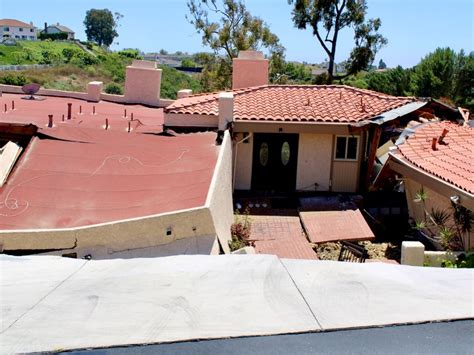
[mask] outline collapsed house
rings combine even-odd
[[[406,97],[397,97],[340,85],[268,85],[268,61],[261,52],[244,51],[234,60],[233,89],[227,92],[193,95],[189,90],[181,90],[175,102],[160,99],[161,72],[154,63],[135,61],[127,70],[124,96],[102,94],[102,82],[89,83],[87,93],[70,93],[43,89],[39,92],[46,100],[21,100],[17,88],[2,86],[3,92],[14,92],[0,98],[1,141],[9,146],[4,149],[8,168],[2,170],[4,184],[0,189],[0,244],[5,252],[16,254],[47,253],[98,258],[229,252],[230,228],[233,221],[232,193],[243,193],[268,196],[329,193],[357,193],[367,191],[378,171],[379,154],[385,143],[393,139],[411,119],[433,119],[435,111],[444,109],[451,120],[463,119],[465,112],[432,107],[432,101]],[[364,226],[364,239],[373,237]],[[357,212],[357,224],[365,221]]]

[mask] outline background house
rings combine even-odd
[[[74,31],[67,27],[58,23],[51,25],[47,25],[49,24],[45,23],[44,28],[41,32],[43,34],[58,34],[63,33],[67,36],[66,40],[74,40],[75,35]]]
[[[36,40],[37,38],[36,28],[34,27],[32,22],[28,23],[13,19],[0,19],[0,39],[5,39],[10,38],[22,40]]]

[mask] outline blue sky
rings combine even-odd
[[[186,0],[78,0],[74,1],[58,0],[22,0],[20,7],[18,1],[0,0],[0,18],[15,18],[26,22],[33,21],[36,26],[42,27],[44,22],[65,24],[76,31],[77,38],[85,39],[83,21],[86,11],[91,8],[107,8],[125,15],[120,23],[118,45],[112,48],[138,48],[146,52],[157,51],[162,48],[172,52],[178,50],[192,52],[203,51],[200,36],[196,34],[193,27],[184,19],[187,12]],[[379,52],[376,61],[381,58],[391,67],[399,64],[405,67],[413,66],[424,56],[438,47],[448,46],[457,51],[463,49],[468,52],[473,50],[474,22],[474,0],[367,0],[369,9],[368,16],[381,18],[382,22],[381,32],[389,41],[388,45]],[[304,31],[295,29],[291,21],[291,9],[286,0],[247,0],[246,4],[251,13],[264,19],[278,36],[287,50],[287,59],[316,63],[324,61],[325,55],[308,29]],[[352,47],[352,32],[345,31],[341,36],[338,48],[337,61],[345,60]]]

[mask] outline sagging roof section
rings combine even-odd
[[[398,150],[391,153],[396,157],[408,164],[417,167],[425,172],[459,188],[470,194],[474,194],[474,129],[468,126],[462,126],[452,123],[444,121],[424,124],[406,131],[397,142]]]

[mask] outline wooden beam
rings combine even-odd
[[[365,174],[364,180],[364,184],[363,189],[367,189],[370,183],[370,180],[373,167],[375,162],[376,154],[380,140],[381,135],[382,131],[382,127],[380,126],[373,126],[374,128],[371,141],[370,144],[370,149],[368,158],[367,163],[367,168]]]

